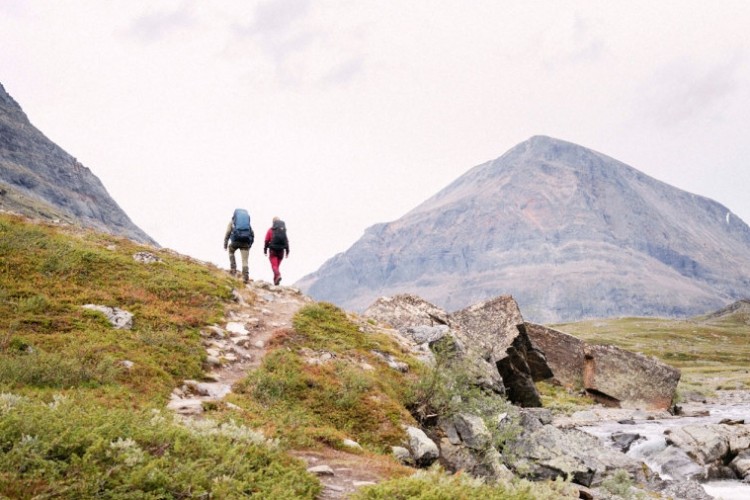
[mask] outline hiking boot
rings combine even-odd
[[[236,269],[230,269],[229,272],[230,276],[234,277],[238,274],[237,273]]]
[[[249,270],[247,267],[243,267],[242,275],[243,281],[243,283],[247,284],[249,281]]]

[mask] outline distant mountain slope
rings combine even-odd
[[[504,293],[513,294],[524,312],[524,318],[537,322],[570,321],[586,318],[631,315],[685,316],[704,313],[745,297],[750,289],[750,227],[719,203],[662,183],[612,158],[580,146],[539,135],[521,143],[496,160],[475,167],[397,221],[373,226],[349,250],[330,259],[316,272],[303,278],[296,284],[314,298],[333,302],[343,307],[361,311],[379,296],[406,292],[417,294],[450,311]]]
[[[22,109],[0,83],[0,208],[30,216],[51,219],[57,219],[113,234],[120,235],[142,243],[157,244],[152,238],[134,224],[127,215],[110,196],[101,182],[91,171],[51,141],[30,123]]]

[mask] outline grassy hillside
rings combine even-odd
[[[707,395],[716,390],[750,390],[750,323],[746,309],[742,308],[725,314],[698,317],[687,320],[676,320],[653,318],[627,318],[585,321],[574,323],[551,325],[551,327],[597,344],[613,345],[632,351],[655,357],[672,366],[680,369],[683,374],[677,391],[683,395],[695,392]]]
[[[0,450],[0,498],[205,498],[232,498],[253,494],[266,498],[311,498],[321,488],[317,480],[305,472],[305,466],[273,446],[262,435],[239,423],[206,421],[202,427],[179,422],[163,409],[172,389],[186,378],[201,378],[205,351],[200,342],[199,327],[220,320],[234,283],[219,270],[163,250],[156,251],[111,236],[27,222],[21,218],[0,214]],[[118,307],[135,314],[133,330],[114,330],[102,314],[80,307],[89,303]],[[153,251],[162,261],[146,265],[133,260],[133,254],[140,251]]]
[[[222,322],[238,281],[219,269],[164,250],[157,250],[107,235],[36,222],[0,212],[0,484],[0,498],[315,498],[322,486],[292,454],[307,449],[345,449],[346,438],[359,442],[369,465],[389,481],[361,490],[361,498],[394,498],[393,491],[408,491],[411,498],[538,498],[561,497],[571,492],[566,484],[539,484],[520,481],[490,486],[435,471],[418,478],[390,457],[390,445],[402,443],[404,424],[415,423],[409,411],[416,406],[446,409],[456,404],[456,384],[415,362],[395,341],[374,327],[327,303],[312,304],[297,312],[292,328],[278,330],[260,367],[237,385],[225,404],[211,404],[198,419],[177,418],[164,408],[172,390],[185,379],[202,379],[206,354],[201,339],[201,327]],[[102,314],[82,308],[87,303],[121,308],[135,315],[131,330],[115,330]],[[388,354],[409,366],[407,374],[391,368],[376,352]],[[161,259],[151,265],[135,261],[134,254],[147,251]],[[317,356],[326,356],[326,363],[310,363]]]

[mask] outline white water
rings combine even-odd
[[[660,474],[663,479],[671,479],[668,475],[662,474],[660,465],[650,459],[667,446],[664,436],[664,430],[695,424],[717,423],[724,419],[741,420],[750,421],[750,404],[746,402],[734,404],[725,404],[713,403],[701,405],[700,409],[709,411],[709,416],[692,417],[688,416],[677,418],[654,420],[635,420],[635,424],[621,424],[616,421],[606,421],[595,425],[578,427],[582,430],[598,437],[608,444],[612,444],[610,437],[615,433],[622,432],[630,434],[638,434],[645,439],[632,445],[627,455],[645,462],[651,469]],[[702,485],[705,491],[717,499],[728,500],[750,500],[750,484],[739,481],[722,480],[706,482]]]

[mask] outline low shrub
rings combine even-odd
[[[541,500],[571,498],[579,498],[578,489],[563,481],[537,483],[521,480],[506,483],[486,484],[480,479],[461,474],[449,475],[437,468],[426,471],[420,471],[409,477],[395,479],[362,488],[351,497],[354,500],[453,500],[457,499],[468,500]]]
[[[209,421],[183,424],[157,411],[141,410],[136,411],[114,410],[58,396],[46,404],[8,394],[0,395],[0,494],[12,498],[234,498],[242,497],[275,498],[314,498],[320,490],[320,483],[306,472],[302,463],[281,453],[259,433],[232,423],[219,424]]]

